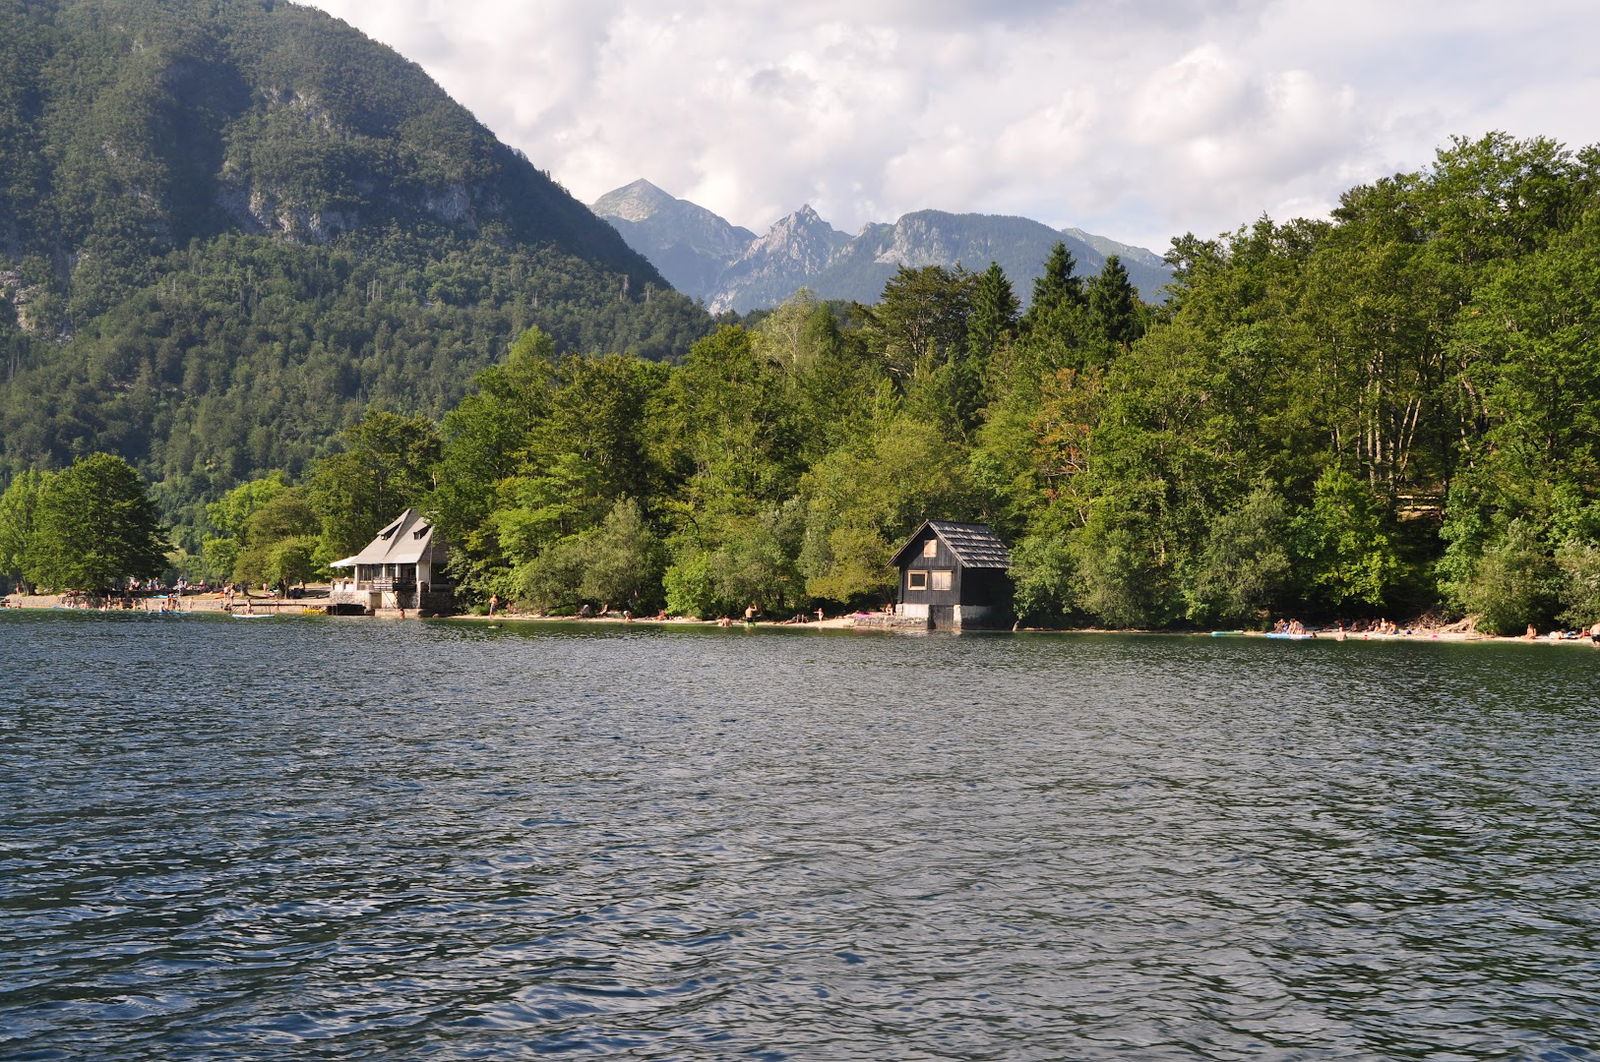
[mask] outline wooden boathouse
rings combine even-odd
[[[1009,629],[1014,619],[1010,551],[988,525],[926,520],[894,556],[892,562],[899,571],[899,595],[894,617],[908,621],[924,620],[929,629]]]

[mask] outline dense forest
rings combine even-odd
[[[233,486],[276,469],[300,477],[369,403],[443,415],[516,336],[535,324],[568,350],[622,350],[645,358],[673,357],[713,326],[702,309],[674,291],[605,224],[456,105],[418,67],[318,11],[267,0],[0,0],[0,476],[31,467],[58,468],[99,449],[125,456],[152,482],[161,507],[185,528],[204,521],[203,505]]]
[[[275,476],[241,486],[213,505],[205,549],[184,562],[217,574],[272,574],[274,543],[290,543],[301,567],[350,552],[405,503],[424,506],[460,547],[455,576],[467,602],[496,594],[557,612],[584,603],[712,616],[754,603],[769,612],[880,602],[893,592],[889,554],[924,516],[989,521],[1015,546],[1017,606],[1029,621],[1139,627],[1250,625],[1283,613],[1313,618],[1474,614],[1485,631],[1592,621],[1600,612],[1600,376],[1593,333],[1600,320],[1600,154],[1498,135],[1446,147],[1428,168],[1350,190],[1329,221],[1257,222],[1223,238],[1174,241],[1179,279],[1164,307],[1142,305],[1117,264],[1082,278],[1064,248],[1055,251],[1025,310],[1002,270],[902,269],[873,307],[824,305],[805,295],[697,341],[677,364],[618,354],[561,355],[549,335],[531,328],[437,422],[412,408],[372,408],[304,477]]]

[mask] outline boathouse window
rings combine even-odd
[[[938,545],[937,538],[930,538],[923,543],[922,557],[934,557],[937,555]]]
[[[925,571],[907,571],[907,590],[923,590],[927,589],[927,575],[929,574]]]
[[[931,589],[938,591],[949,591],[952,587],[952,570],[946,569],[942,570],[932,570],[931,575]]]

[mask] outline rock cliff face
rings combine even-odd
[[[808,287],[820,297],[873,303],[900,267],[961,266],[977,272],[998,261],[1025,302],[1055,242],[1065,242],[1085,277],[1098,272],[1109,255],[1117,255],[1146,300],[1160,300],[1162,288],[1173,278],[1169,266],[1155,253],[1074,229],[1057,231],[1027,218],[925,211],[905,215],[893,224],[873,223],[852,237],[832,227],[808,206],[779,221],[760,238],[700,207],[671,196],[645,181],[637,181],[596,201],[593,211],[616,226],[630,246],[652,261],[678,290],[702,299],[713,312],[750,310],[777,305],[799,288]]]

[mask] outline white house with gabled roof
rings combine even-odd
[[[414,509],[408,508],[386,527],[358,554],[331,563],[337,576],[329,598],[334,606],[358,606],[366,613],[383,609],[411,609],[424,614],[450,611],[452,594],[441,572],[449,557],[444,544],[436,539],[432,524]]]

